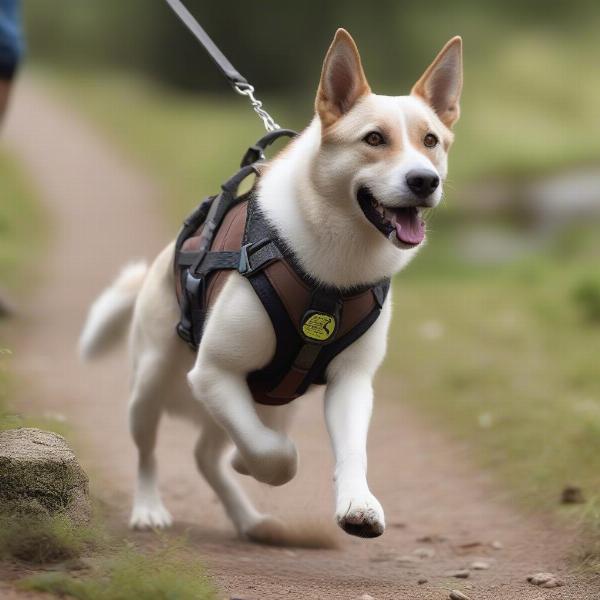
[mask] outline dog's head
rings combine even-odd
[[[413,87],[409,96],[392,97],[373,94],[365,76],[357,48],[351,36],[344,29],[339,29],[326,55],[316,99],[316,112],[321,124],[321,143],[312,174],[315,186],[340,203],[340,209],[357,213],[367,226],[378,231],[399,249],[413,249],[425,238],[425,227],[421,214],[423,209],[435,207],[442,198],[442,185],[447,173],[447,155],[453,140],[452,127],[459,117],[459,101],[462,85],[462,44],[460,36],[449,41]]]

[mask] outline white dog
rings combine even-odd
[[[415,255],[425,236],[421,210],[439,204],[447,171],[447,154],[454,137],[450,130],[458,118],[462,78],[462,39],[451,38],[407,96],[391,97],[372,94],[356,47],[348,32],[339,29],[326,56],[316,99],[316,115],[312,122],[270,165],[258,183],[258,205],[309,275],[318,281],[342,288],[379,281],[400,271]],[[132,528],[168,527],[172,520],[160,497],[156,480],[155,447],[157,428],[163,411],[183,415],[197,422],[202,431],[195,453],[199,469],[219,497],[240,535],[258,541],[267,539],[278,521],[257,511],[236,482],[222,458],[231,441],[235,446],[234,469],[267,484],[282,485],[295,475],[298,460],[296,448],[285,433],[290,407],[264,407],[254,403],[246,382],[247,374],[268,364],[275,350],[275,335],[270,319],[247,279],[234,271],[210,311],[197,356],[174,333],[180,312],[174,291],[173,243],[164,250],[148,270],[144,265],[130,265],[92,306],[80,343],[82,354],[88,358],[109,347],[132,317],[131,348],[133,359],[133,386],[130,403],[131,432],[139,452],[139,472],[131,523]],[[336,520],[346,532],[365,537],[381,535],[385,526],[383,509],[367,485],[366,441],[373,400],[372,379],[386,352],[386,339],[391,313],[391,299],[389,293],[378,320],[355,342],[336,356],[327,369],[325,416],[335,456]]]

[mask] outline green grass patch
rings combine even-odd
[[[562,511],[572,517],[582,518],[588,525],[600,515],[600,382],[597,357],[600,340],[600,323],[596,320],[597,284],[597,256],[600,246],[593,231],[573,255],[559,254],[565,243],[560,239],[544,253],[501,267],[480,267],[467,272],[452,268],[443,239],[438,249],[435,240],[425,252],[444,253],[446,273],[438,277],[431,266],[427,277],[420,274],[419,260],[395,280],[395,312],[384,373],[394,379],[399,401],[411,403],[472,447],[477,462],[497,475],[527,507]],[[569,484],[582,487],[587,504],[567,509],[560,505],[561,490]]]
[[[124,548],[109,559],[103,560],[88,572],[77,577],[61,572],[46,573],[33,576],[19,584],[22,589],[49,593],[62,597],[66,596],[82,600],[209,600],[217,598],[216,590],[204,573],[202,565],[197,561],[190,558],[183,545],[169,544],[152,553],[143,553],[131,547]]]
[[[0,203],[0,289],[9,289],[11,294],[19,295],[27,291],[30,285],[33,263],[45,241],[46,234],[42,226],[44,216],[20,166],[12,156],[3,151],[0,154],[0,184],[2,199]],[[53,419],[31,419],[15,412],[10,408],[8,400],[16,384],[10,374],[9,366],[12,353],[3,337],[2,321],[0,319],[0,429],[24,426],[49,427],[63,435],[65,428]]]
[[[31,264],[39,251],[40,246],[43,242],[44,234],[41,226],[42,220],[42,213],[28,185],[24,174],[15,160],[5,152],[0,152],[0,184],[2,199],[0,203],[0,285],[15,288],[22,287],[27,284],[28,279],[22,270]]]
[[[49,517],[42,517],[35,515],[19,514],[0,515],[0,560],[13,559],[33,565],[40,565],[77,558],[93,549],[99,549],[105,542],[105,534],[98,525],[77,525],[64,515],[57,515]]]

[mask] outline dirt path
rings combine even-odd
[[[566,562],[571,536],[520,516],[503,500],[485,475],[470,465],[468,449],[431,430],[393,397],[397,388],[381,380],[370,442],[370,482],[386,509],[388,531],[376,540],[360,540],[339,534],[340,550],[307,550],[260,547],[238,541],[211,492],[195,472],[191,452],[195,437],[187,424],[165,421],[161,430],[159,457],[166,503],[176,518],[175,532],[187,531],[193,545],[229,596],[252,600],[275,599],[353,599],[367,593],[377,599],[445,599],[450,589],[462,589],[474,600],[600,599],[600,584],[570,573]],[[133,479],[134,457],[126,426],[127,362],[123,350],[93,367],[81,367],[75,355],[76,340],[88,304],[128,257],[153,256],[176,232],[160,223],[157,188],[68,106],[52,100],[30,81],[22,82],[6,132],[7,142],[23,161],[48,210],[53,237],[50,254],[44,258],[43,275],[37,295],[22,308],[26,323],[18,343],[15,366],[27,384],[23,405],[64,415],[77,432],[86,467],[93,475],[95,492],[109,501],[116,519],[126,522]],[[246,483],[260,507],[297,524],[332,522],[331,461],[318,397],[304,398],[293,434],[302,455],[298,479],[280,489],[269,490],[250,481]],[[562,589],[542,590],[524,582],[528,573],[549,570],[560,574],[568,583]],[[490,562],[490,570],[473,572],[466,581],[444,575],[447,571],[462,568],[479,558]],[[418,558],[413,552],[421,547],[436,552],[433,557]],[[130,534],[137,540],[152,539],[153,534]],[[435,541],[417,541],[425,536],[443,536]],[[492,549],[490,542],[501,541],[503,549]]]

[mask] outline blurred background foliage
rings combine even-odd
[[[556,0],[552,2],[509,0],[456,0],[451,3],[432,0],[426,3],[383,0],[368,6],[360,0],[249,3],[238,0],[189,0],[185,3],[242,73],[246,75],[262,90],[304,94],[319,72],[324,50],[337,27],[346,27],[359,41],[374,87],[385,93],[396,94],[410,84],[443,41],[459,32],[467,42],[467,49],[477,50],[468,54],[468,60],[489,61],[506,48],[507,34],[516,41],[522,33],[542,39],[551,37],[552,45],[565,46],[585,36],[594,37],[600,18],[598,3],[593,0]],[[116,1],[62,0],[59,11],[53,2],[26,2],[29,42],[34,55],[73,66],[126,68],[185,89],[222,91],[223,82],[193,38],[185,33],[164,2],[143,0]]]

